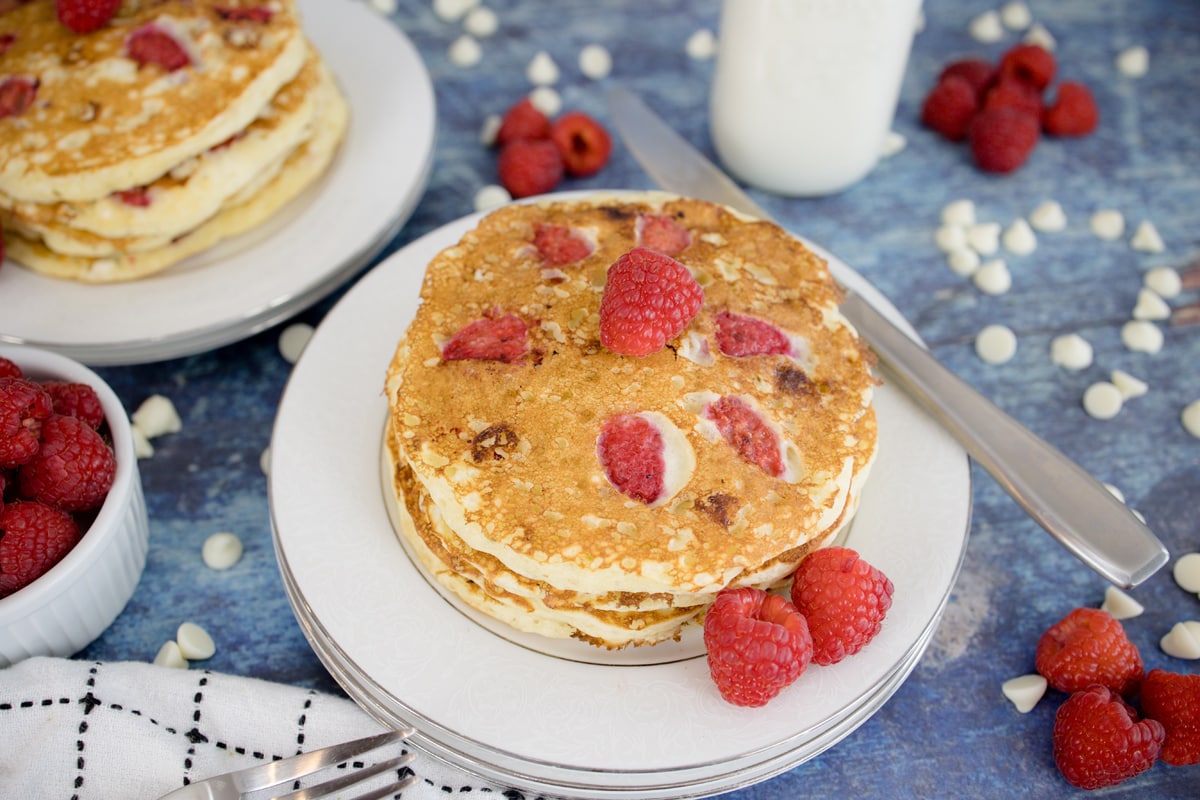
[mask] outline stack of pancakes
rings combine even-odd
[[[390,410],[385,442],[385,479],[400,535],[427,573],[469,605],[522,631],[576,638],[607,649],[674,639],[727,586],[779,587],[809,550],[830,542],[853,516],[877,442],[871,353],[837,309],[842,296],[821,259],[773,223],[750,220],[714,204],[658,194],[600,196],[508,206],[493,213],[428,265],[416,316],[396,350],[385,381]],[[598,311],[609,266],[638,243],[648,220],[666,217],[687,230],[691,242],[675,256],[704,288],[704,306],[680,336],[656,353],[641,358],[618,355],[600,346]],[[622,414],[646,414],[668,430],[666,459],[686,473],[670,483],[669,494],[649,504],[622,494],[609,480],[596,446],[604,422]],[[790,468],[777,477],[741,457],[704,416],[706,403],[726,395],[741,398],[779,432]],[[454,333],[480,319],[514,314],[527,324],[529,353],[513,361],[442,358],[442,346]],[[786,354],[734,357],[721,354],[716,339],[717,317],[724,312],[752,317],[777,327],[796,345]],[[576,263],[547,265],[533,242],[539,226],[559,225],[593,246],[591,254]]]
[[[43,274],[89,282],[106,282],[141,278],[261,223],[320,176],[333,159],[348,123],[348,107],[325,64],[306,38],[293,0],[129,0],[108,24],[89,34],[75,34],[56,19],[53,0],[34,0],[0,16],[0,81],[25,81],[37,86],[32,105],[0,119],[0,214],[11,258]],[[127,49],[131,34],[147,29],[168,35],[187,53],[188,63],[176,69],[134,60]]]

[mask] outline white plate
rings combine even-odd
[[[427,183],[434,145],[435,103],[430,78],[414,46],[399,30],[362,3],[349,0],[299,0],[306,31],[331,68],[352,107],[346,140],[326,176],[259,229],[222,243],[159,274],[127,284],[88,285],[45,277],[7,262],[0,271],[0,293],[6,308],[0,319],[0,341],[37,345],[94,365],[154,361],[205,351],[256,333],[318,301],[360,269],[388,243],[412,213]]]
[[[441,249],[457,241],[481,216],[473,215],[438,229],[397,252],[362,279],[327,316],[308,345],[286,388],[273,430],[270,499],[276,547],[294,609],[318,653],[354,698],[380,717],[416,725],[416,746],[472,772],[528,789],[580,797],[688,797],[736,787],[749,775],[769,776],[811,757],[858,726],[896,689],[919,658],[949,596],[965,550],[970,508],[968,459],[956,442],[900,392],[886,384],[876,393],[881,448],[847,543],[887,573],[896,586],[894,604],[882,631],[864,651],[832,667],[814,667],[763,709],[744,709],[723,702],[712,684],[703,657],[649,665],[603,665],[556,658],[520,646],[483,628],[458,611],[425,581],[394,536],[379,481],[379,448],[387,407],[382,388],[387,364],[416,307],[425,264]],[[837,276],[900,322],[898,313],[860,277],[831,257]]]

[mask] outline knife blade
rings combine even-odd
[[[1082,562],[1115,585],[1130,589],[1151,576],[1169,560],[1168,551],[1149,528],[1083,468],[1018,422],[942,365],[921,345],[857,293],[848,289],[841,310],[893,376],[893,382],[924,407],[1034,520]],[[606,95],[609,114],[616,130],[642,168],[663,190],[724,205],[748,216],[771,221],[771,217],[730,178],[625,87],[615,86]]]

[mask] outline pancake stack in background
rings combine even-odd
[[[808,551],[832,541],[853,515],[877,447],[870,351],[837,310],[842,296],[821,259],[773,223],[745,219],[718,205],[657,194],[632,194],[509,206],[492,213],[427,266],[418,312],[396,350],[385,381],[390,413],[385,439],[384,480],[399,534],[423,570],[466,604],[519,630],[617,648],[676,639],[727,585],[782,586]],[[701,309],[678,336],[645,357],[621,356],[600,344],[599,309],[610,265],[637,246],[669,252],[704,288]],[[660,456],[661,489],[636,490],[616,473],[643,457],[628,447],[614,460],[601,436],[645,437],[648,447]],[[754,434],[752,444],[721,428],[736,417],[731,408],[744,415],[732,428]]]
[[[126,0],[111,21],[88,33],[75,33],[57,20],[53,0],[32,0],[0,15],[0,214],[10,258],[42,274],[88,282],[109,282],[142,278],[261,223],[316,180],[330,164],[346,131],[349,110],[329,70],[306,37],[293,0]]]

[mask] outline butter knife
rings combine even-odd
[[[893,382],[921,404],[1037,523],[1090,568],[1117,586],[1129,588],[1147,579],[1168,561],[1169,553],[1153,533],[1120,501],[1076,463],[1020,424],[943,366],[923,347],[851,289],[840,309],[892,374]],[[605,96],[613,125],[639,164],[657,184],[669,192],[722,204],[744,214],[765,220],[772,219],[732,180],[628,90],[617,85]]]

